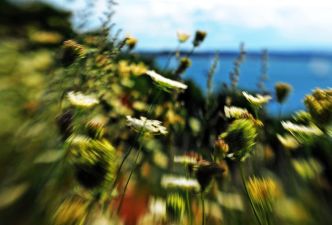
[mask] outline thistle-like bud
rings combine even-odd
[[[224,171],[225,169],[217,164],[211,163],[206,163],[199,165],[199,166],[196,172],[196,177],[200,185],[202,193],[203,193],[210,184],[215,175],[219,174],[221,175]]]
[[[197,30],[195,34],[194,40],[193,41],[193,45],[194,47],[198,47],[204,40],[206,37],[207,33],[205,31]]]
[[[228,145],[223,139],[219,138],[215,141],[215,148],[220,151],[222,155],[226,155],[227,154],[229,150],[229,146]]]
[[[130,50],[134,49],[137,43],[137,39],[131,36],[127,37],[126,38],[125,44],[127,45],[127,46],[129,50]]]
[[[88,136],[93,139],[102,139],[104,135],[105,132],[104,125],[103,121],[102,121],[97,118],[91,120],[86,124],[86,128]]]
[[[166,209],[167,217],[174,221],[180,221],[183,216],[185,212],[185,202],[183,198],[180,194],[176,193],[172,193],[168,195],[166,202]]]
[[[276,96],[278,103],[282,104],[287,98],[289,95],[292,89],[292,86],[286,83],[278,82],[275,86]]]
[[[192,63],[190,59],[187,57],[182,57],[180,60],[180,62],[176,71],[175,74],[179,75],[183,73],[186,69],[190,67]]]
[[[304,101],[306,106],[314,121],[320,125],[326,125],[331,122],[332,122],[332,89],[315,89],[312,94],[306,96]]]
[[[102,187],[112,182],[116,172],[117,163],[116,162],[116,155],[114,147],[106,140],[93,140],[87,137],[78,136],[67,139],[70,145],[70,159],[75,169],[75,175],[78,182],[83,186],[90,189],[95,188]]]
[[[81,58],[85,56],[87,52],[86,48],[82,45],[78,44],[76,41],[72,40],[68,40],[63,43],[63,50],[61,60],[64,65],[67,66],[71,65],[77,58]]]
[[[252,120],[242,119],[237,119],[230,125],[226,131],[226,132],[222,133],[219,137],[227,143],[229,147],[229,151],[231,153],[227,155],[230,157],[241,161],[244,161],[250,154],[253,150],[253,146],[255,145],[255,139],[257,135],[257,131],[255,125],[255,124]]]

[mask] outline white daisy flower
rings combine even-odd
[[[318,135],[317,136],[324,134],[323,133],[318,127],[314,125],[308,126],[295,124],[289,121],[282,121],[281,123],[284,129],[285,129],[291,133],[294,134],[314,135]]]
[[[140,119],[134,118],[130,116],[126,116],[127,120],[127,124],[136,130],[139,131],[144,130],[142,131],[147,131],[153,134],[164,134],[164,135],[168,133],[166,127],[165,127],[161,125],[161,121],[155,120],[150,120],[144,117],[140,117]]]
[[[72,105],[80,107],[89,108],[99,103],[99,100],[96,98],[92,96],[82,94],[81,92],[77,92],[71,91],[67,93],[67,97],[68,99]]]
[[[162,187],[167,188],[178,188],[188,190],[193,190],[198,191],[200,190],[200,186],[197,180],[195,179],[194,179],[183,177],[168,175],[167,175],[162,177],[161,182]]]
[[[166,78],[159,74],[154,71],[150,70],[145,73],[152,78],[156,83],[162,87],[168,88],[171,89],[187,89],[188,86],[180,82]]]
[[[258,94],[255,96],[251,95],[246,92],[243,91],[242,93],[247,100],[252,104],[256,106],[260,107],[264,104],[265,104],[270,100],[271,100],[272,97],[268,95],[263,95],[265,96]]]
[[[226,116],[228,118],[237,118],[235,119],[241,118],[247,115],[249,115],[249,111],[248,113],[247,109],[242,108],[233,106],[227,107],[228,106],[224,106],[225,117]]]
[[[197,158],[188,156],[186,155],[182,155],[180,156],[174,156],[174,162],[177,163],[187,165],[194,165],[198,163],[198,162]]]

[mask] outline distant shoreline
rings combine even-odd
[[[320,58],[331,58],[332,60],[332,52],[328,52],[308,51],[270,51],[269,53],[269,57],[278,58],[305,58],[303,59],[309,58],[307,59],[319,57]],[[222,56],[227,57],[235,57],[238,55],[238,51],[197,51],[191,56],[194,57],[213,57],[217,52],[222,58]],[[165,50],[139,50],[136,52],[143,55],[152,56],[167,56],[173,51]],[[248,51],[246,56],[253,58],[260,58],[262,54],[260,51]],[[185,55],[189,53],[189,51],[182,51],[181,54]]]

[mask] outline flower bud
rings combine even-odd
[[[195,37],[193,41],[193,45],[194,47],[198,47],[204,40],[206,37],[207,33],[205,31],[197,30],[195,34]]]

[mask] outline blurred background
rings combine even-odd
[[[114,7],[115,13],[113,20],[115,27],[123,30],[123,34],[134,35],[139,41],[136,48],[138,52],[146,53],[153,53],[159,65],[165,65],[168,56],[167,52],[175,50],[177,45],[176,36],[176,31],[192,33],[197,29],[205,30],[208,34],[206,40],[193,56],[193,66],[185,74],[184,78],[192,78],[204,90],[207,77],[201,74],[206,74],[210,66],[212,59],[217,51],[220,55],[220,63],[214,80],[216,84],[227,83],[234,59],[238,52],[240,43],[244,43],[247,54],[247,59],[243,64],[241,70],[242,76],[238,84],[243,88],[255,90],[261,73],[261,52],[266,48],[269,52],[268,79],[266,83],[268,90],[272,90],[276,81],[290,82],[294,87],[294,91],[285,104],[285,111],[290,112],[303,108],[302,100],[305,94],[317,87],[326,88],[332,86],[332,68],[331,64],[332,50],[332,31],[331,26],[332,16],[330,12],[332,5],[328,0],[311,1],[291,0],[287,1],[259,0],[247,2],[242,0],[230,1],[217,0],[197,1],[183,0],[185,1],[169,0],[154,1],[150,0],[123,0]],[[80,0],[42,0],[60,9],[64,9],[72,13],[70,20],[75,30],[93,30],[101,25],[101,18],[107,7],[107,0],[90,1]],[[89,10],[89,22],[83,27],[79,27],[82,13],[88,6]],[[277,104],[270,104],[268,108],[270,113],[276,114],[278,109]],[[190,43],[188,42],[182,46],[182,50],[190,50]],[[13,2],[24,3],[33,2],[32,0],[18,0]],[[170,66],[177,66],[175,60]]]
[[[275,224],[306,225],[327,224],[331,221],[332,193],[332,91],[326,89],[332,87],[332,3],[327,0],[290,0],[286,1],[264,0],[207,0],[201,1],[183,0],[16,0],[0,0],[0,225],[26,225],[43,224],[66,225],[205,224],[221,224],[232,225],[253,224],[270,225]],[[138,118],[144,116],[161,121],[156,123],[168,130],[168,135],[148,135],[141,137],[128,127],[128,115]],[[184,92],[171,91],[162,85],[156,85],[146,74],[147,70],[154,70],[168,77],[183,82],[187,88]],[[202,192],[189,191],[181,186],[175,190],[162,186],[162,177],[169,174],[198,182]],[[225,154],[241,145],[242,141],[255,151],[246,162],[237,161]],[[253,94],[270,95],[271,99],[258,107],[243,96],[243,90]],[[230,118],[225,111],[225,106],[236,106],[245,109],[245,113],[236,111],[240,118]],[[251,204],[261,209],[266,224],[256,220]],[[227,143],[221,140],[233,131],[241,130]],[[185,156],[185,162],[175,163],[175,156]],[[97,151],[85,155],[86,145]],[[247,185],[255,203],[248,201]],[[290,121],[294,123],[285,128],[280,121]],[[103,184],[111,181],[115,181],[112,189]],[[182,43],[179,33],[188,37]],[[245,177],[240,173],[240,165],[244,167]],[[200,34],[201,39],[195,47],[195,41]],[[67,93],[74,93],[74,102]],[[231,125],[240,120],[238,128]],[[90,108],[90,102],[99,102]],[[91,161],[98,166],[91,168]],[[115,173],[119,165],[124,167]],[[77,136],[82,139],[74,141]]]
[[[220,52],[220,63],[217,74],[214,79],[216,84],[228,81],[228,75],[232,67],[233,60],[237,53],[240,43],[244,43],[248,56],[241,69],[243,75],[239,82],[240,86],[247,89],[253,89],[257,84],[261,70],[260,62],[262,49],[269,49],[269,78],[266,83],[268,89],[272,90],[276,81],[290,82],[294,87],[294,91],[285,105],[285,109],[289,112],[302,109],[304,95],[317,87],[326,88],[332,86],[332,72],[331,59],[332,43],[331,14],[332,4],[327,0],[310,1],[293,0],[285,1],[263,0],[245,1],[241,0],[231,1],[216,0],[200,1],[191,1],[163,0],[159,1],[147,0],[122,0],[115,8],[114,23],[125,32],[139,38],[138,51],[156,53],[159,65],[165,65],[167,57],[166,51],[173,51],[177,45],[175,31],[192,33],[197,29],[205,30],[208,34],[206,40],[193,57],[193,66],[186,73],[185,77],[194,79],[203,89],[207,79],[202,74],[206,73],[216,52]],[[84,0],[69,1],[61,0],[46,0],[58,7],[67,9],[73,12],[72,22],[74,26],[78,24],[78,14],[85,6]],[[91,20],[86,29],[92,28],[100,25],[100,16],[106,7],[106,1],[99,0],[93,2],[94,7],[91,11]],[[268,107],[271,113],[277,113],[277,104],[272,104]],[[190,43],[186,43],[182,48],[190,50]],[[177,64],[173,62],[173,68]]]

